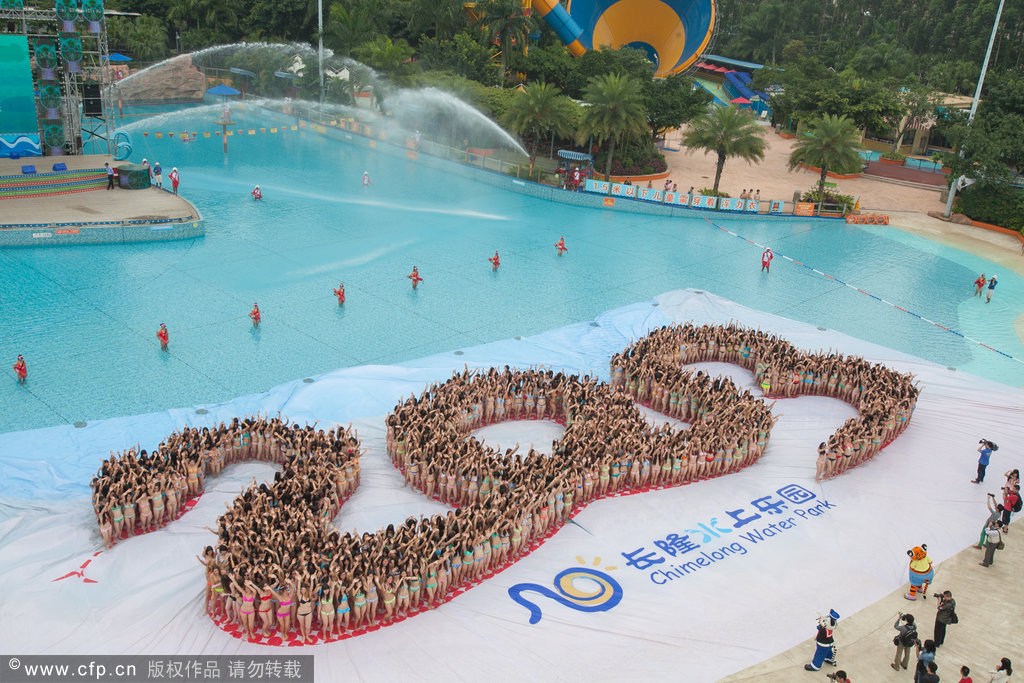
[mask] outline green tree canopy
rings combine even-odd
[[[606,176],[610,176],[616,144],[624,139],[641,135],[646,131],[646,117],[643,105],[643,96],[640,82],[627,76],[611,73],[591,79],[584,95],[587,105],[584,109],[581,119],[578,140],[582,145],[591,136],[601,144],[609,143],[609,150],[606,167]]]
[[[683,137],[683,143],[693,151],[699,149],[717,155],[716,171],[713,189],[717,194],[726,160],[731,157],[737,157],[752,163],[764,160],[766,146],[765,137],[765,128],[759,125],[749,111],[730,106],[728,107],[716,107],[693,120]]]
[[[532,16],[524,13],[521,0],[485,0],[480,4],[484,15],[482,26],[487,39],[500,45],[500,59],[502,79],[503,83],[507,81],[508,63],[514,44],[521,51],[527,43],[528,37],[534,26]]]
[[[823,196],[827,173],[829,168],[854,166],[859,163],[858,151],[861,139],[860,131],[852,120],[846,117],[825,114],[809,121],[807,126],[798,137],[789,158],[790,171],[804,164],[820,168],[819,192]]]
[[[691,78],[678,74],[662,79],[650,79],[644,85],[644,105],[647,112],[647,122],[654,140],[705,112],[713,99],[707,91],[696,86]]]
[[[541,137],[551,133],[561,136],[569,135],[574,129],[575,107],[574,103],[562,94],[559,88],[545,83],[537,83],[517,92],[512,98],[500,121],[502,125],[511,131],[521,135],[529,134],[535,156]]]

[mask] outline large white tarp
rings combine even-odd
[[[833,608],[847,616],[906,582],[908,548],[925,542],[937,563],[975,541],[985,516],[985,492],[998,490],[1004,470],[1023,464],[1015,446],[1024,440],[1024,393],[841,334],[755,311],[703,292],[679,291],[605,313],[599,319],[519,340],[508,340],[392,366],[354,367],[214,406],[201,416],[193,408],[107,420],[79,429],[70,426],[0,435],[0,643],[8,654],[269,654],[278,649],[233,639],[203,614],[203,572],[195,556],[213,537],[205,529],[250,480],[270,477],[269,464],[241,463],[213,480],[193,510],[166,528],[101,552],[86,486],[110,449],[153,448],[165,434],[186,424],[207,424],[252,412],[278,413],[299,421],[355,423],[365,448],[363,482],[335,521],[340,528],[367,530],[444,508],[403,487],[384,451],[384,417],[401,397],[447,377],[455,367],[543,365],[607,378],[609,356],[656,326],[675,321],[736,322],[782,334],[799,347],[856,353],[918,376],[923,390],[909,430],[874,460],[830,482],[814,482],[815,447],[854,411],[837,400],[808,397],[777,402],[778,422],[763,460],[742,472],[711,481],[593,503],[530,556],[436,609],[356,638],[301,649],[315,655],[318,680],[519,680],[527,678],[578,680],[664,679],[711,681],[771,656],[813,635],[815,617]],[[509,587],[530,582],[553,592],[556,574],[583,565],[607,575],[622,595],[608,611],[583,612],[529,589],[521,594],[541,608],[541,620],[530,625],[528,609],[509,598]],[[549,444],[559,430],[550,423],[519,422],[486,428],[481,435],[491,443]],[[980,437],[999,443],[986,485],[972,485]],[[663,550],[673,533],[701,546],[684,552]],[[748,371],[716,363],[709,367],[751,385]],[[630,565],[628,556],[663,561],[645,568]],[[578,590],[593,590],[594,584],[578,578]],[[767,505],[781,501],[786,505],[771,515]]]

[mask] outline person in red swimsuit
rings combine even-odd
[[[262,193],[259,185],[256,185],[252,191],[251,194],[254,200],[262,200]]]
[[[261,320],[261,313],[257,303],[254,303],[253,307],[249,314],[249,316],[252,321],[253,327],[255,328],[259,327]]]
[[[500,259],[498,251],[496,250],[493,256],[488,258],[488,260],[492,265],[492,271],[497,271],[500,265]]]
[[[161,323],[158,331],[156,335],[161,345],[161,349],[164,351],[168,351],[169,334],[167,329],[165,323]]]
[[[15,363],[12,367],[16,374],[18,384],[26,384],[28,372],[27,370],[27,366],[22,355],[19,354]]]
[[[340,283],[338,287],[333,290],[333,292],[337,298],[338,303],[339,307],[345,303],[345,290],[344,283]]]
[[[975,297],[981,297],[985,286],[987,282],[986,274],[982,273],[974,282],[975,288]]]
[[[414,266],[411,273],[406,277],[411,280],[413,289],[417,289],[419,282],[423,282],[423,278],[419,275],[418,270],[416,266]]]
[[[554,246],[556,247],[559,256],[561,256],[568,251],[565,243],[564,236],[560,236],[559,242],[556,242]]]
[[[761,270],[762,272],[766,271],[770,272],[770,268],[771,262],[774,257],[773,251],[769,248],[766,248],[762,255],[761,262]]]

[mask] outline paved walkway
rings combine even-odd
[[[1024,565],[1024,527],[1016,523],[1005,537],[1006,549],[996,553],[995,563],[987,568],[978,565],[984,551],[969,547],[936,567],[936,577],[928,594],[950,589],[956,601],[960,624],[948,626],[945,645],[939,649],[936,660],[941,681],[951,683],[959,680],[959,667],[968,665],[975,683],[986,683],[1002,657],[1008,657],[1024,674],[1024,584],[1021,580],[1021,569]],[[904,599],[905,586],[856,614],[843,616],[836,632],[839,668],[845,671],[855,683],[910,682],[913,670],[898,673],[890,668],[895,652],[892,639],[896,632],[892,627],[899,611],[916,615],[921,639],[931,638],[937,600],[910,602]],[[724,679],[722,683],[758,682],[775,683],[824,682],[824,674],[837,670],[826,665],[824,672],[814,673],[802,669],[814,653],[813,637],[816,626],[812,620],[806,627],[812,638],[779,655]],[[983,509],[978,511],[979,530],[987,512]],[[823,563],[843,560],[828,558]],[[822,604],[822,611],[829,609],[829,604]],[[809,570],[828,570],[824,567]]]

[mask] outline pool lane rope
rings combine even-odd
[[[1016,357],[959,331],[944,325],[905,308],[861,288],[840,278],[825,272],[773,249],[773,253],[794,264],[802,267],[824,278],[838,283],[902,312],[910,315],[941,330],[945,331],[998,354],[1017,363],[1024,364],[1024,358]],[[770,247],[719,225],[705,216],[704,220],[717,229],[739,239],[763,249]]]

